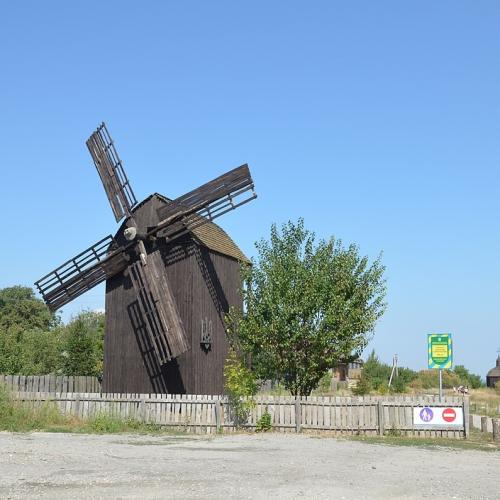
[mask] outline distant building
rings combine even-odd
[[[364,361],[360,358],[356,360],[348,363],[339,363],[333,368],[332,379],[340,382],[344,381],[355,380],[360,380],[362,368]]]
[[[490,370],[487,374],[486,378],[486,382],[488,387],[495,387],[496,384],[500,384],[500,353],[496,361],[496,366]]]

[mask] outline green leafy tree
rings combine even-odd
[[[102,371],[104,326],[104,314],[88,311],[81,312],[69,325],[64,326],[58,317],[49,310],[42,300],[38,299],[31,288],[19,286],[0,289],[0,373],[28,375],[58,373],[77,375],[99,375]]]
[[[388,384],[392,370],[392,366],[381,361],[374,351],[372,351],[363,366],[363,376],[368,379],[374,390],[383,393],[389,391]],[[395,373],[390,389],[391,391],[399,393],[404,392],[409,384],[417,378],[417,372],[405,367],[398,367],[397,377]]]
[[[381,362],[373,349],[363,366],[362,377],[368,380],[371,386],[374,390],[379,391],[383,387],[387,387],[392,368],[388,364]]]
[[[373,387],[370,379],[363,373],[362,373],[360,378],[356,386],[352,389],[353,394],[360,396],[366,395],[370,393],[373,389]]]
[[[74,318],[66,327],[65,338],[61,355],[62,359],[62,372],[67,375],[86,375],[97,376],[102,373],[103,346],[104,330],[104,314],[92,311],[84,311]]]
[[[228,395],[229,403],[234,417],[234,421],[237,426],[244,424],[248,420],[249,413],[255,404],[252,398],[257,392],[257,385],[254,374],[245,365],[241,356],[239,356],[233,348],[230,348],[224,368],[224,377],[225,389]]]
[[[38,373],[48,373],[56,368],[57,363],[58,335],[60,321],[34,293],[31,288],[19,286],[0,289],[0,373],[28,375]],[[52,336],[55,329],[56,335]]]
[[[64,331],[64,327],[58,327],[51,330],[32,329],[24,332],[22,336],[22,348],[20,349],[19,360],[20,367],[18,371],[24,375],[36,375],[54,373],[59,372],[61,367],[61,352],[63,344]]]
[[[303,219],[296,223],[290,222],[283,225],[280,232],[273,224],[269,241],[262,240],[256,244],[258,259],[254,265],[242,268],[244,286],[242,291],[245,307],[245,314],[233,308],[228,316],[228,326],[232,339],[244,353],[251,355],[253,369],[259,378],[279,380],[293,395],[308,395],[315,388],[322,377],[335,363],[358,356],[365,347],[377,321],[384,312],[385,282],[380,257],[370,264],[367,257],[362,257],[354,244],[345,249],[340,240],[332,239],[315,243],[315,234],[305,229]]]
[[[0,331],[15,331],[17,332],[35,328],[47,330],[57,325],[60,321],[48,308],[43,301],[35,297],[34,291],[30,288],[21,286],[15,286],[6,288],[0,290]]]
[[[453,370],[453,371],[459,378],[461,385],[465,385],[473,389],[481,388],[484,385],[482,381],[481,376],[476,374],[471,373],[465,366],[461,365],[456,365]]]

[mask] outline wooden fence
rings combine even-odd
[[[96,377],[86,376],[67,376],[51,374],[52,375],[36,375],[32,376],[10,375],[0,375],[0,381],[12,391],[18,392],[43,393],[57,392],[60,393],[77,392],[86,393],[97,393],[101,391],[101,385],[99,381]]]
[[[489,404],[484,402],[472,402],[471,400],[470,407],[470,411],[475,414],[482,415],[491,415],[495,414],[500,417],[500,405],[493,404]]]
[[[281,432],[323,432],[352,435],[381,435],[389,433],[427,437],[437,437],[462,438],[467,436],[469,421],[468,398],[452,397],[439,402],[437,397],[305,397],[297,398],[278,396],[262,396],[254,398],[255,405],[251,410],[245,428],[253,430],[265,412],[270,413],[272,429]],[[133,419],[148,423],[180,428],[197,433],[231,432],[236,429],[231,405],[226,396],[145,394],[57,393],[39,393],[17,392],[16,397],[27,404],[38,405],[51,400],[63,413],[83,418],[104,414],[124,419]],[[417,428],[413,421],[413,408],[426,406],[433,407],[462,406],[464,426],[459,428],[443,426],[425,429]]]

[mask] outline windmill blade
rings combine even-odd
[[[145,328],[147,332],[152,346],[155,351],[159,361],[162,364],[178,356],[190,348],[185,330],[177,309],[168,281],[163,272],[158,271],[164,267],[159,252],[153,252],[147,256],[147,264],[143,265],[140,260],[133,262],[127,269],[137,296],[137,300],[143,319]]]
[[[130,213],[132,209],[137,203],[136,199],[124,170],[121,162],[105,124],[103,122],[91,136],[86,143],[99,174],[117,222]]]
[[[126,268],[128,264],[128,259],[122,250],[111,252],[112,247],[116,245],[114,238],[109,235],[81,253],[66,262],[36,282],[35,285],[51,311],[55,311],[78,296]]]
[[[216,218],[256,198],[253,181],[247,164],[245,164],[224,174],[217,178],[178,198],[167,205],[158,209],[157,213],[161,222],[147,234],[158,235],[156,236],[166,237],[170,240],[174,239],[202,224],[212,221]]]

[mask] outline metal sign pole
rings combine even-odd
[[[439,401],[442,402],[442,370],[440,367],[439,372]]]
[[[442,369],[451,369],[453,364],[453,347],[451,334],[428,334],[428,369],[439,369],[439,400],[441,403],[443,398]]]

